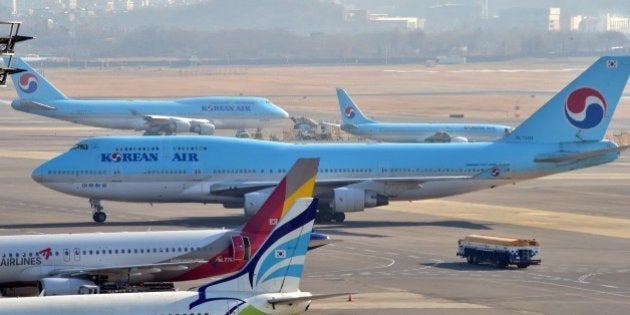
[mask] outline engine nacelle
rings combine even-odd
[[[366,208],[381,206],[389,204],[389,199],[385,196],[380,195],[373,191],[368,191],[361,189],[344,187],[333,189],[334,197],[332,207],[334,212],[357,212],[362,211]]]
[[[455,137],[451,137],[450,142],[455,143],[465,143],[469,142],[467,138],[466,137],[458,136],[453,136]]]
[[[48,296],[53,295],[73,295],[78,294],[81,287],[85,285],[94,286],[94,282],[86,280],[74,278],[44,278],[39,281],[38,285],[40,292],[44,291],[44,295]]]
[[[170,133],[175,133],[190,132],[191,130],[191,126],[190,122],[182,120],[176,119],[171,119],[170,124]]]
[[[207,123],[194,123],[191,129],[192,132],[197,133],[201,135],[210,135],[214,134],[215,130],[215,126],[213,124]]]
[[[261,207],[267,199],[271,193],[273,188],[271,188],[245,194],[244,197],[244,213],[246,217],[250,217],[254,215]]]

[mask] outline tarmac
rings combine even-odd
[[[394,202],[387,206],[349,214],[344,224],[317,225],[316,230],[343,241],[309,252],[301,288],[316,294],[352,292],[352,295],[313,302],[308,314],[624,314],[630,308],[630,154],[626,151],[619,160],[606,165],[445,199],[409,202]],[[219,205],[187,204],[138,204],[103,201],[109,220],[104,224],[92,223],[89,201],[50,190],[30,180],[31,171],[44,160],[68,149],[82,137],[109,134],[125,134],[121,132],[80,126],[15,112],[7,106],[0,107],[0,235],[162,230],[236,227],[244,222],[241,210],[224,209]],[[473,233],[538,239],[542,243],[541,264],[524,269],[510,268],[502,269],[481,265],[470,265],[456,255],[457,239]],[[210,281],[202,280],[176,284],[181,290]]]

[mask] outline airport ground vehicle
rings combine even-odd
[[[540,252],[540,243],[534,239],[524,239],[501,237],[472,234],[458,241],[458,250],[457,255],[465,258],[469,264],[488,263],[493,264],[500,268],[505,268],[509,265],[515,265],[519,268],[526,268],[530,265],[536,264],[540,264],[541,260],[531,258]]]

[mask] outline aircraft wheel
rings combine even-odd
[[[106,221],[107,217],[106,213],[101,211],[97,212],[96,211],[93,215],[93,220],[97,223],[102,223]]]
[[[346,217],[344,212],[335,212],[334,214],[333,212],[333,217],[334,221],[338,222],[339,223],[343,223],[345,221],[345,217]]]

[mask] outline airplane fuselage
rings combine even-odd
[[[78,196],[98,199],[140,202],[207,202],[228,203],[242,200],[242,194],[230,194],[230,186],[241,187],[249,183],[266,182],[277,182],[298,157],[320,157],[316,194],[323,196],[331,192],[332,187],[348,186],[377,192],[394,200],[413,200],[449,196],[492,187],[560,172],[602,164],[616,159],[619,153],[615,152],[570,162],[556,163],[536,163],[535,158],[566,152],[583,152],[615,147],[614,142],[598,141],[562,144],[494,142],[435,144],[361,143],[353,144],[291,144],[217,137],[182,137],[177,138],[145,137],[106,137],[86,139],[69,151],[39,166],[32,174],[34,179],[52,189]],[[415,179],[438,176],[437,180],[419,181]],[[440,180],[439,177],[461,177],[461,179]],[[334,182],[344,182],[335,186]]]
[[[105,128],[137,130],[147,130],[149,126],[146,116],[155,115],[209,120],[218,129],[233,129],[263,127],[274,121],[287,118],[288,114],[264,98],[254,97],[200,97],[168,101],[164,100],[93,100],[65,99],[44,101],[21,99],[13,100],[12,107],[17,110],[76,123]],[[40,103],[55,109],[48,109],[32,102]]]
[[[459,139],[465,139],[471,141],[488,141],[499,139],[508,135],[512,128],[508,126],[475,124],[464,124],[430,123],[423,124],[411,123],[391,123],[375,122],[373,123],[365,123],[357,125],[342,125],[343,130],[354,135],[379,141],[392,142],[458,142]]]
[[[123,282],[133,284],[148,282],[157,282],[174,281],[180,278],[199,278],[224,274],[226,266],[229,271],[237,270],[241,265],[228,266],[235,263],[232,256],[220,255],[226,248],[230,248],[231,237],[240,235],[239,231],[225,230],[197,230],[185,231],[71,234],[0,236],[0,287],[7,283],[24,283],[35,282],[47,277],[79,277],[83,274],[108,274],[110,282]],[[195,268],[206,265],[203,269],[210,274],[198,274]],[[135,266],[135,268],[119,268],[122,266]],[[107,267],[113,270],[107,272]],[[93,271],[100,268],[102,271]]]

